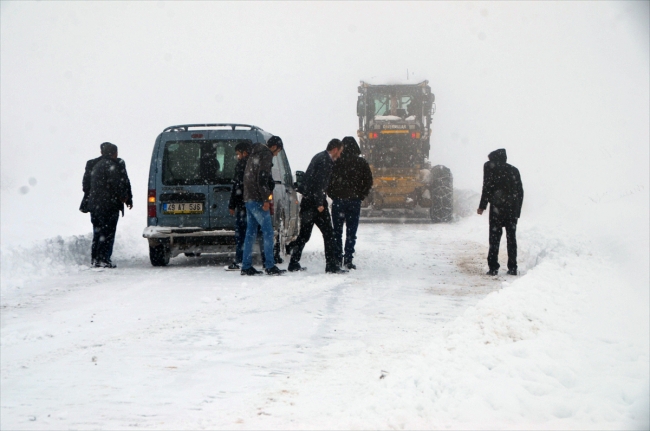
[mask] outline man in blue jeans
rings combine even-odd
[[[359,223],[361,203],[368,195],[374,182],[368,162],[360,156],[360,149],[354,137],[348,136],[342,140],[344,150],[339,159],[334,165],[327,192],[333,201],[332,208],[332,214],[333,230],[336,243],[336,260],[348,270],[356,269],[353,260],[356,242],[356,234]],[[343,255],[342,239],[344,223],[346,227],[345,255]]]
[[[244,175],[248,159],[251,152],[252,142],[247,140],[237,144],[235,148],[236,156],[238,160],[233,178],[233,185],[229,202],[229,211],[231,215],[235,217],[235,235],[236,251],[234,261],[225,269],[229,271],[240,271],[243,258],[243,250],[247,227],[247,216],[244,199]],[[263,250],[262,234],[259,228],[257,237],[261,252]],[[263,262],[264,263],[265,258],[262,252]]]
[[[271,171],[273,157],[279,154],[283,148],[283,142],[278,136],[272,136],[266,144],[254,144],[251,149],[251,154],[247,163],[244,175],[244,199],[247,216],[247,227],[244,245],[241,275],[257,275],[263,273],[252,266],[252,253],[253,245],[257,236],[258,226],[262,229],[264,248],[263,252],[265,259],[264,265],[267,275],[280,275],[287,271],[279,269],[276,265],[273,253],[274,233],[270,213],[270,204],[273,198],[270,185],[273,180]]]

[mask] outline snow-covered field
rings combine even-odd
[[[325,275],[321,238],[315,233],[303,259],[309,271],[280,277],[245,277],[223,270],[224,259],[177,257],[168,268],[152,268],[146,255],[146,242],[138,236],[136,220],[123,224],[114,254],[118,269],[98,272],[86,268],[88,237],[72,237],[2,254],[1,429],[94,429],[149,428],[168,429],[229,428],[540,428],[645,429],[648,424],[648,316],[628,302],[644,298],[627,289],[625,280],[607,257],[593,251],[593,242],[564,237],[523,219],[520,225],[520,276],[485,277],[487,219],[475,215],[449,225],[361,225],[356,271],[344,276]]]

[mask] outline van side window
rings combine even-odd
[[[282,174],[280,169],[281,162],[277,156],[276,155],[273,159],[272,174],[274,181],[280,181],[283,179]]]
[[[291,185],[293,184],[293,180],[289,163],[285,153],[283,149],[279,155],[280,160],[283,165],[283,170],[284,174],[283,183],[287,185]]]

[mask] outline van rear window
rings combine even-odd
[[[236,145],[241,142],[251,142],[244,140],[193,140],[189,141],[166,141],[164,149],[162,175],[162,181],[164,185],[193,185],[216,184],[227,184],[232,181],[237,161],[235,151]]]

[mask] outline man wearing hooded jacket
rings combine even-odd
[[[333,201],[332,208],[333,229],[337,247],[337,261],[342,262],[346,269],[357,269],[353,262],[356,240],[356,234],[359,223],[361,203],[369,194],[373,183],[373,178],[368,162],[360,156],[360,149],[354,137],[348,136],[343,139],[344,151],[339,159],[334,165],[330,182],[327,192]],[[344,222],[346,226],[345,254],[343,255],[342,239]]]
[[[484,164],[484,176],[482,194],[477,214],[481,215],[490,202],[489,227],[490,225],[488,261],[489,270],[486,275],[497,275],[499,267],[498,258],[499,248],[504,226],[506,230],[508,257],[508,274],[517,276],[517,254],[516,231],[517,221],[520,216],[524,192],[519,170],[515,167],[507,163],[506,149],[499,149],[492,152],[488,155],[489,161]]]
[[[111,259],[116,229],[120,211],[124,216],[124,205],[131,209],[133,205],[131,187],[124,161],[118,158],[118,148],[113,144],[106,142],[101,145],[101,158],[88,161],[83,181],[83,188],[87,195],[87,203],[84,209],[88,210],[91,214],[91,221],[93,225],[92,256],[92,264],[97,267],[116,268]]]

